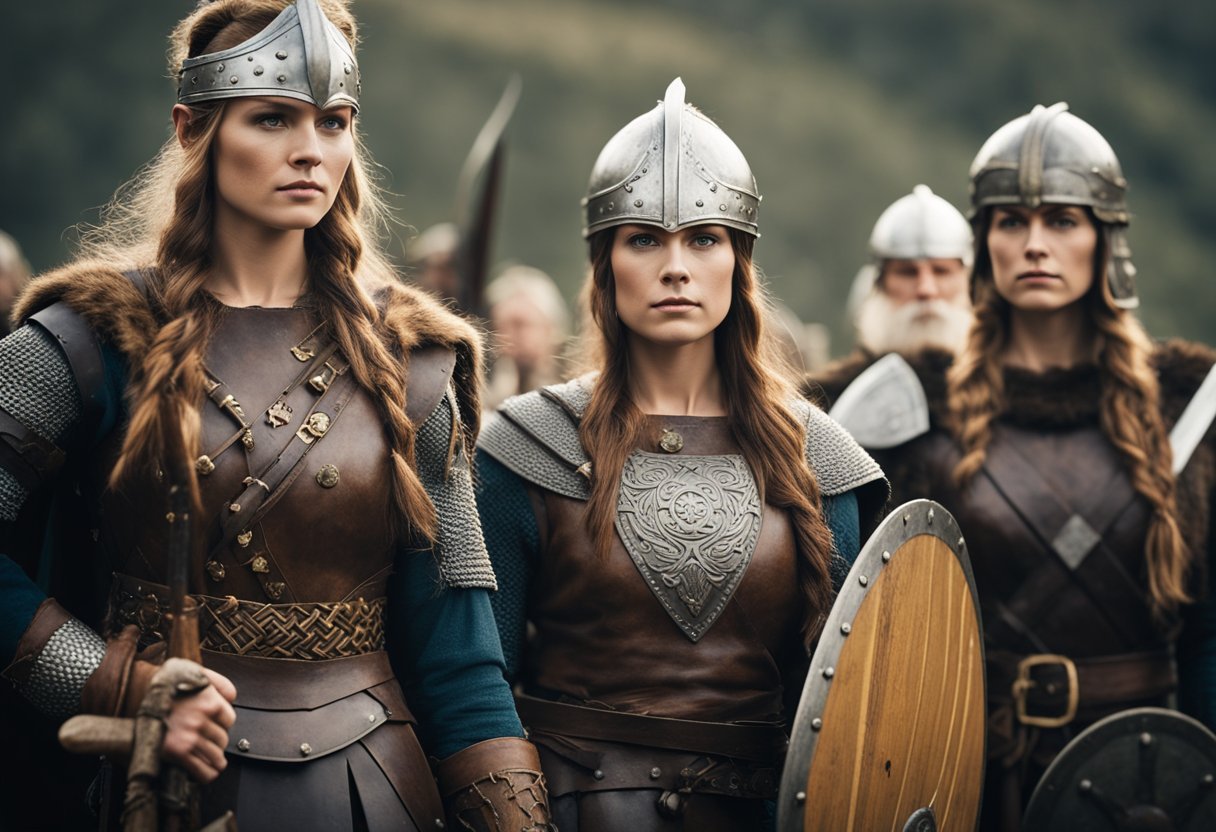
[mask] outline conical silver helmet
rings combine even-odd
[[[1086,205],[1103,225],[1110,249],[1110,266],[1106,275],[1115,304],[1128,309],[1138,306],[1134,282],[1135,271],[1125,233],[1131,217],[1126,200],[1127,184],[1115,153],[1108,142],[1093,126],[1069,112],[1067,103],[1060,102],[1050,107],[1037,106],[1030,112],[1002,126],[984,143],[970,168],[971,217],[975,217],[983,208],[1005,205],[1020,205],[1035,209],[1043,204]]]
[[[870,255],[875,260],[944,258],[961,260],[967,265],[971,264],[973,253],[972,229],[965,217],[949,202],[936,194],[926,185],[918,184],[911,193],[895,201],[882,213],[873,228],[869,242]]]
[[[584,209],[584,238],[603,229],[627,223],[654,224],[671,231],[693,225],[721,224],[758,236],[757,210],[761,199],[751,169],[739,148],[712,120],[684,101],[685,86],[679,77],[668,86],[664,100],[653,109],[630,122],[606,144],[594,165],[586,197],[581,201]]]
[[[357,112],[361,81],[353,50],[343,34],[326,16],[316,0],[299,0],[285,8],[262,32],[231,48],[186,59],[179,73],[178,102],[186,105],[212,100],[254,96],[281,96],[309,102],[322,109],[338,106],[350,106]]]

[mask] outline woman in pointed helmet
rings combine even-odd
[[[480,535],[468,465],[478,425],[476,333],[425,296],[400,284],[373,236],[382,211],[355,128],[362,83],[354,54],[355,20],[337,0],[218,0],[199,5],[172,35],[178,86],[173,136],[145,173],[126,190],[73,264],[36,280],[16,309],[20,328],[0,344],[7,381],[1,394],[0,518],[8,522],[49,492],[72,510],[58,515],[55,575],[72,576],[62,589],[106,581],[91,598],[47,599],[18,550],[0,556],[5,674],[36,705],[57,720],[76,712],[131,715],[140,704],[165,627],[169,487],[185,488],[193,504],[194,556],[187,568],[210,686],[174,703],[162,754],[203,783],[203,819],[234,809],[240,829],[436,829],[446,822],[437,780],[453,827],[482,829],[548,829],[544,790],[535,749],[525,741],[511,701],[487,593],[496,584]]]
[[[855,552],[886,495],[879,468],[827,417],[798,398],[790,377],[779,368],[765,317],[765,294],[752,259],[759,198],[751,171],[740,150],[717,125],[684,100],[684,84],[677,79],[657,107],[630,122],[607,143],[595,164],[584,208],[591,265],[589,292],[595,373],[508,400],[487,425],[479,444],[480,511],[501,588],[494,601],[511,678],[518,683],[520,715],[540,749],[559,828],[570,830],[732,830],[765,828],[766,801],[774,798],[788,697],[797,698],[808,661],[807,647],[828,611],[836,572]]]
[[[1130,218],[1120,164],[1106,139],[1062,104],[1037,108],[1003,126],[984,143],[971,167],[972,220],[976,244],[972,293],[977,321],[949,374],[944,401],[931,402],[938,423],[952,426],[920,446],[908,469],[926,470],[930,494],[952,511],[967,539],[984,616],[989,707],[988,772],[981,829],[1013,830],[1043,770],[1075,734],[1104,716],[1140,705],[1165,705],[1176,692],[1181,709],[1216,726],[1216,618],[1208,597],[1212,495],[1216,480],[1216,451],[1203,396],[1194,395],[1216,359],[1210,349],[1183,341],[1152,342],[1132,311],[1138,305],[1126,232]]]

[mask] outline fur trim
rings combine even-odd
[[[1180,415],[1216,361],[1216,351],[1204,345],[1179,339],[1172,339],[1158,344],[1152,358],[1152,364],[1158,373],[1163,414],[1171,425]]]
[[[437,344],[454,350],[457,360],[452,376],[461,412],[465,449],[469,459],[473,458],[480,421],[480,380],[483,374],[482,336],[478,329],[454,313],[431,295],[419,289],[398,283],[384,286],[375,293],[375,300],[383,315],[380,326],[390,335],[389,342],[398,344],[403,353],[424,345]]]
[[[97,334],[115,347],[132,362],[139,360],[146,354],[160,325],[142,293],[123,273],[99,261],[80,261],[35,278],[14,304],[13,322],[20,327],[33,314],[57,302],[63,301],[84,318]]]
[[[116,347],[133,366],[139,366],[161,324],[143,293],[120,270],[96,261],[81,261],[34,279],[14,304],[13,319],[19,326],[33,314],[57,302],[66,302],[106,341]],[[478,384],[482,357],[480,332],[425,292],[400,284],[389,284],[376,291],[374,298],[382,316],[378,327],[388,343],[399,345],[404,370],[408,373],[408,351],[425,345],[438,344],[452,349],[458,356],[453,376],[463,422],[466,449],[471,459],[480,417]]]

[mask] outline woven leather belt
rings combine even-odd
[[[232,596],[222,597],[192,595],[199,607],[200,642],[202,649],[235,655],[306,660],[324,660],[362,655],[384,649],[384,599],[278,604],[239,600]],[[109,629],[115,630],[132,623],[141,629],[141,643],[151,643],[165,639],[164,616],[168,611],[168,589],[163,585],[115,573],[111,588],[109,603]]]
[[[994,651],[987,654],[989,698],[993,704],[1013,701],[1017,720],[1026,725],[1051,728],[1066,726],[1080,713],[1084,717],[1162,698],[1178,686],[1175,665],[1169,650],[1163,650],[1078,659],[1052,654],[1024,656]]]
[[[546,700],[519,693],[516,698],[517,711],[525,727],[534,732],[633,744],[646,747],[690,752],[768,762],[778,759],[785,751],[787,740],[784,730],[778,725],[705,722],[628,713]]]

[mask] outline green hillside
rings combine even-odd
[[[758,256],[776,293],[806,319],[827,322],[844,350],[849,327],[841,320],[845,290],[861,260],[870,225],[884,206],[922,181],[959,205],[966,197],[966,167],[988,132],[1036,104],[1063,99],[1109,137],[1123,161],[1136,217],[1131,238],[1142,280],[1143,315],[1152,332],[1216,341],[1210,303],[1200,288],[1216,255],[1216,166],[1207,161],[1216,126],[1216,70],[1210,44],[1216,18],[1208,3],[1145,4],[1128,1],[1066,3],[1032,0],[1016,3],[772,0],[747,4],[717,0],[640,2],[441,0],[359,0],[354,4],[363,26],[364,134],[382,166],[402,222],[421,228],[452,216],[454,183],[470,143],[512,71],[521,73],[525,88],[512,130],[496,259],[528,262],[554,274],[572,298],[585,268],[578,202],[598,149],[624,121],[651,107],[675,74],[684,77],[689,98],[723,126],[749,157],[764,195]],[[16,10],[5,52],[46,73],[39,85],[17,88],[15,119],[1,139],[4,193],[0,226],[21,238],[38,268],[50,267],[68,256],[64,229],[81,220],[148,156],[166,133],[172,86],[163,79],[164,34],[188,4],[114,0],[105,4],[61,3],[54,19],[28,6]],[[63,60],[44,66],[50,43]]]

